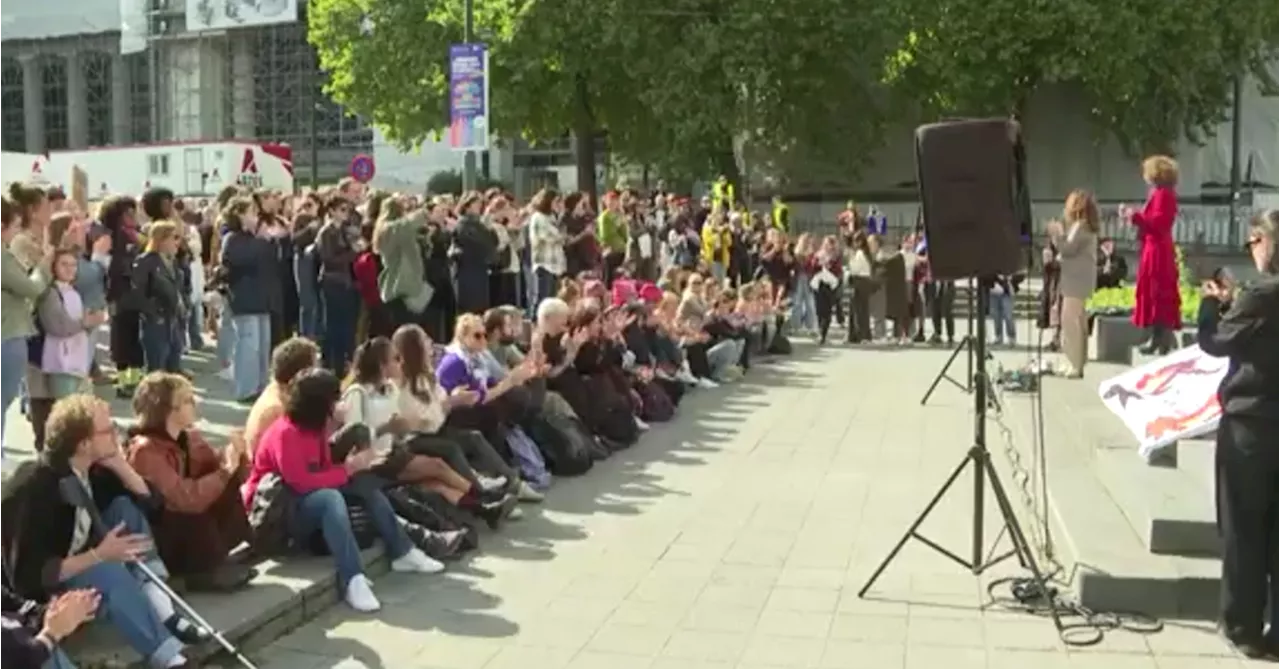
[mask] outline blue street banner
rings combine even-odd
[[[469,43],[450,45],[449,54],[450,116],[449,143],[452,149],[462,151],[487,150],[489,141],[489,75],[487,46],[483,44]]]

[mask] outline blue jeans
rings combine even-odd
[[[220,367],[225,368],[231,366],[234,350],[234,331],[233,316],[228,305],[224,304],[220,312],[217,337],[216,353]]]
[[[204,346],[203,334],[204,316],[204,306],[202,300],[203,296],[201,295],[192,300],[192,308],[187,321],[187,330],[189,349],[194,350],[202,349]]]
[[[28,346],[26,337],[14,337],[4,340],[0,345],[0,391],[3,406],[0,410],[0,439],[3,439],[4,418],[10,406],[20,395],[28,358]]]
[[[76,669],[76,665],[64,651],[60,648],[55,647],[52,651],[50,658],[42,665],[41,669]]]
[[[993,327],[994,343],[1002,344],[1007,336],[1010,344],[1016,344],[1017,340],[1016,325],[1014,315],[1014,297],[1006,293],[998,294],[993,293],[990,297],[989,304],[989,313]]]
[[[141,324],[141,340],[147,372],[160,371],[179,372],[182,352],[182,325],[177,318],[156,318],[143,316]]]
[[[813,330],[817,328],[817,322],[815,300],[812,288],[809,282],[809,277],[804,274],[798,274],[793,285],[791,319],[793,327]]]
[[[707,351],[707,359],[713,378],[719,380],[723,378],[723,374],[731,367],[739,364],[745,344],[742,340],[725,339],[710,347]]]
[[[299,313],[299,335],[317,341],[321,339],[323,320],[323,305],[314,283],[308,285],[298,284]]]
[[[352,285],[332,281],[326,281],[321,284],[324,303],[324,333],[321,349],[322,359],[325,366],[340,376],[344,375],[347,366],[352,357],[355,346],[356,324],[360,310],[359,294]]]
[[[293,520],[293,536],[301,542],[306,542],[315,531],[319,530],[336,564],[340,590],[344,591],[349,581],[362,573],[360,552],[351,527],[349,511],[343,492],[361,500],[385,545],[388,557],[393,560],[405,555],[414,547],[402,528],[376,477],[356,476],[342,490],[330,488],[316,490],[299,497]]]
[[[238,400],[249,398],[261,392],[267,385],[270,350],[270,320],[267,314],[232,315],[234,342],[232,358],[232,377],[234,397]]]
[[[165,667],[183,649],[183,645],[168,632],[140,587],[147,581],[139,571],[119,562],[101,562],[62,582],[66,589],[94,589],[102,595],[97,617],[105,617],[124,638],[128,644],[154,667]],[[144,514],[126,497],[116,497],[102,513],[103,524],[109,528],[123,523],[129,533],[152,535]],[[161,578],[167,577],[167,572],[154,550],[143,559],[147,566]]]

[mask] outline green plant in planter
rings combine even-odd
[[[1086,309],[1091,313],[1105,315],[1119,315],[1131,313],[1136,305],[1136,289],[1134,285],[1127,285],[1116,288],[1105,288],[1096,290],[1086,302]],[[1179,291],[1181,299],[1181,313],[1184,323],[1193,323],[1197,317],[1201,300],[1199,288],[1194,282],[1192,274],[1185,262],[1185,255],[1178,245],[1175,249],[1179,278]]]

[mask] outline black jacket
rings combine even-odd
[[[5,500],[0,510],[5,562],[12,573],[12,585],[17,596],[39,602],[47,601],[50,595],[58,590],[61,564],[68,556],[75,525],[75,508],[63,498],[59,487],[61,479],[72,475],[68,465],[52,463],[42,458],[19,468],[5,487],[13,486],[15,490],[6,490]],[[105,468],[94,466],[89,471],[89,484],[97,507],[102,511],[118,497],[130,497],[145,513],[153,514],[163,507],[163,500],[153,487],[149,496],[142,498],[132,495],[116,475]],[[101,538],[95,533],[89,540],[84,550],[98,546]]]
[[[1277,421],[1278,396],[1277,295],[1277,277],[1269,276],[1255,283],[1246,285],[1224,313],[1222,303],[1214,298],[1204,298],[1199,309],[1197,343],[1208,355],[1230,358],[1228,371],[1219,388],[1218,393],[1224,416],[1248,416]]]
[[[246,232],[231,232],[225,238],[222,246],[220,264],[228,298],[228,304],[232,315],[269,314],[280,289],[279,265],[276,248],[271,241]]]
[[[487,267],[492,264],[497,252],[498,242],[496,234],[478,217],[471,215],[464,215],[458,222],[453,233],[453,243],[456,248],[455,265],[470,267],[482,266]]]
[[[178,259],[172,259],[167,264],[159,252],[149,251],[140,256],[134,264],[132,276],[133,306],[148,319],[159,320],[172,320],[182,318],[187,309],[185,295],[189,294],[189,289],[184,289],[183,273]]]

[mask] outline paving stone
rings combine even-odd
[[[636,446],[600,464],[584,477],[557,481],[544,506],[526,506],[527,518],[483,539],[482,553],[435,577],[379,576],[375,587],[386,607],[376,615],[358,615],[336,606],[259,653],[262,669],[318,669],[365,666],[416,669],[732,669],[754,667],[989,669],[1243,669],[1246,665],[1202,626],[1171,625],[1155,636],[1113,630],[1092,648],[1064,647],[1050,621],[989,607],[985,587],[995,578],[1026,575],[1013,563],[1004,563],[979,579],[917,542],[909,542],[863,599],[858,591],[964,454],[972,427],[969,396],[942,386],[925,407],[917,401],[949,353],[940,349],[876,352],[835,347],[819,351],[801,341],[793,358],[759,367],[739,384],[690,394],[673,423],[655,426]],[[972,480],[966,472],[920,532],[961,555],[969,552]],[[210,402],[222,432],[243,414]],[[986,542],[1000,533],[993,500],[987,499]],[[1098,533],[1123,532],[1126,528],[1105,526]]]

